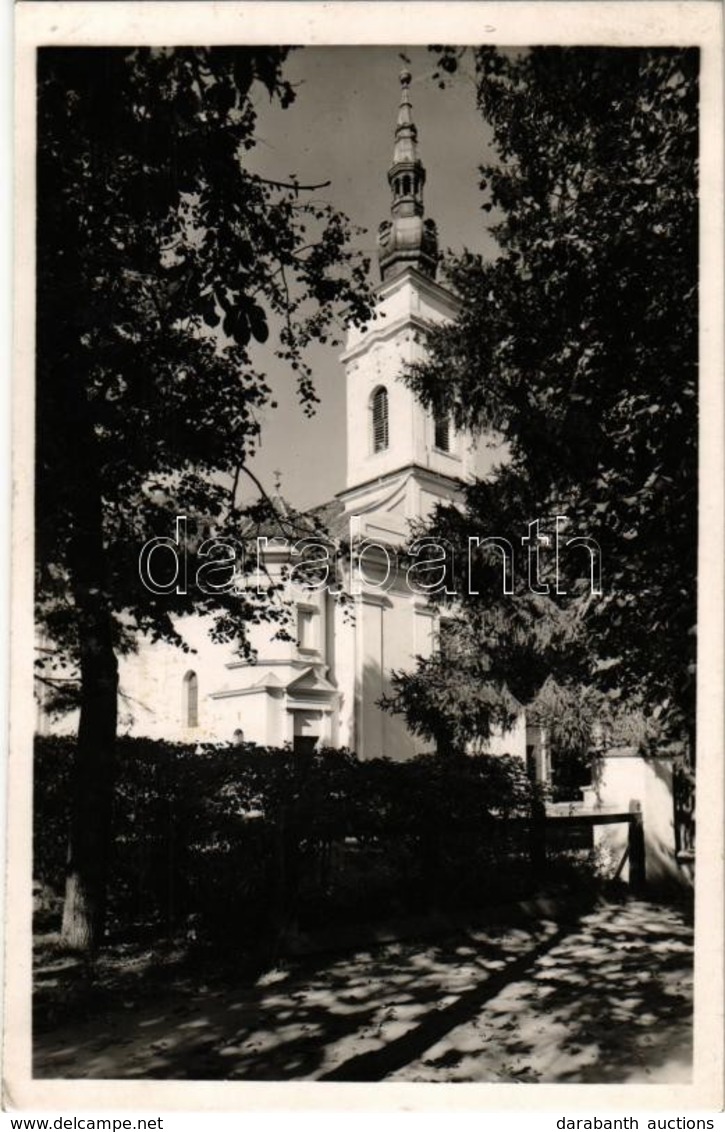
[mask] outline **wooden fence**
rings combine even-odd
[[[623,823],[628,827],[626,846],[611,879],[617,879],[622,876],[625,865],[629,866],[629,886],[634,892],[642,891],[646,882],[646,858],[642,810],[640,802],[632,802],[628,811],[603,807],[591,810],[572,804],[550,804],[540,812],[539,817],[537,835],[532,838],[532,845],[540,863],[538,871],[542,872],[545,867],[547,845],[558,833],[571,834],[580,831],[592,831],[597,827]]]

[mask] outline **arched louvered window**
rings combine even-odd
[[[199,699],[198,690],[198,675],[193,671],[188,671],[184,677],[183,685],[184,713],[184,722],[185,726],[190,728],[198,726],[198,703]]]
[[[372,396],[372,431],[373,451],[376,453],[387,449],[389,442],[388,392],[384,386],[377,387]]]
[[[434,418],[434,447],[439,450],[445,452],[449,452],[451,440],[450,429],[450,422],[449,417],[445,414],[437,414]]]

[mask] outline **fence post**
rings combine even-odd
[[[629,804],[630,815],[628,844],[629,850],[629,884],[633,892],[641,892],[646,884],[646,864],[642,809],[640,801],[631,800]]]

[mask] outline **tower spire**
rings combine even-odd
[[[418,133],[413,119],[410,92],[411,72],[405,67],[400,73],[400,100],[395,131],[393,160],[388,172],[388,181],[392,192],[391,213],[392,219],[381,222],[378,235],[378,250],[381,275],[384,280],[399,274],[409,266],[431,277],[435,277],[438,255],[438,248],[436,227],[433,220],[424,218],[423,190],[427,174],[418,154]]]
[[[418,163],[417,146],[417,129],[412,119],[412,105],[410,97],[411,72],[404,68],[400,73],[401,94],[395,133],[394,164]]]

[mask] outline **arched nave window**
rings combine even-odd
[[[188,671],[184,677],[183,684],[183,703],[184,723],[186,727],[198,727],[198,675],[193,671]]]
[[[372,397],[372,433],[373,451],[376,453],[388,448],[389,442],[388,395],[386,387],[380,386],[374,390]]]

